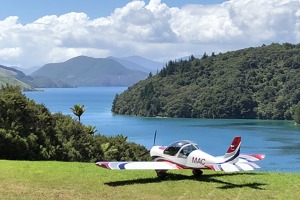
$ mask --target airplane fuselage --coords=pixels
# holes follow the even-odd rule
[[[157,162],[164,161],[170,162],[178,165],[185,169],[204,169],[208,168],[204,165],[210,164],[214,164],[222,162],[224,160],[220,157],[215,157],[202,151],[198,149],[196,149],[192,151],[187,155],[183,154],[180,150],[174,155],[169,155],[164,153],[166,148],[167,147],[155,146],[151,149],[150,153],[151,157]]]

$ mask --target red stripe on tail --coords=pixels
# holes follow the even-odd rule
[[[231,153],[235,151],[239,146],[241,142],[241,138],[242,137],[239,136],[235,137],[228,149],[226,153]]]

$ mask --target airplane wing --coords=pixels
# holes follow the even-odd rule
[[[179,169],[184,169],[181,167],[173,163],[167,162],[137,162],[133,161],[131,162],[97,162],[96,165],[101,167],[113,170],[138,170],[136,169],[145,170],[160,170]]]

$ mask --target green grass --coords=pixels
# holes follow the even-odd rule
[[[204,174],[199,178],[194,178],[190,170],[175,170],[169,171],[169,176],[164,180],[157,179],[155,171],[138,170],[130,171],[117,171],[107,170],[96,166],[92,163],[62,162],[50,162],[14,161],[0,160],[0,198],[5,199],[116,199],[176,199],[271,199],[299,199],[300,193],[299,187],[300,179],[300,174],[270,173],[218,173],[211,171],[204,171]]]

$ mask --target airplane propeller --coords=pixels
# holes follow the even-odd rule
[[[153,146],[155,146],[156,137],[157,131],[156,129],[154,136]]]
[[[155,132],[153,142],[153,146],[155,146],[156,139],[157,131],[156,129]],[[140,155],[138,156],[141,157],[142,157],[147,154],[150,153],[150,150],[147,150],[147,151]]]

